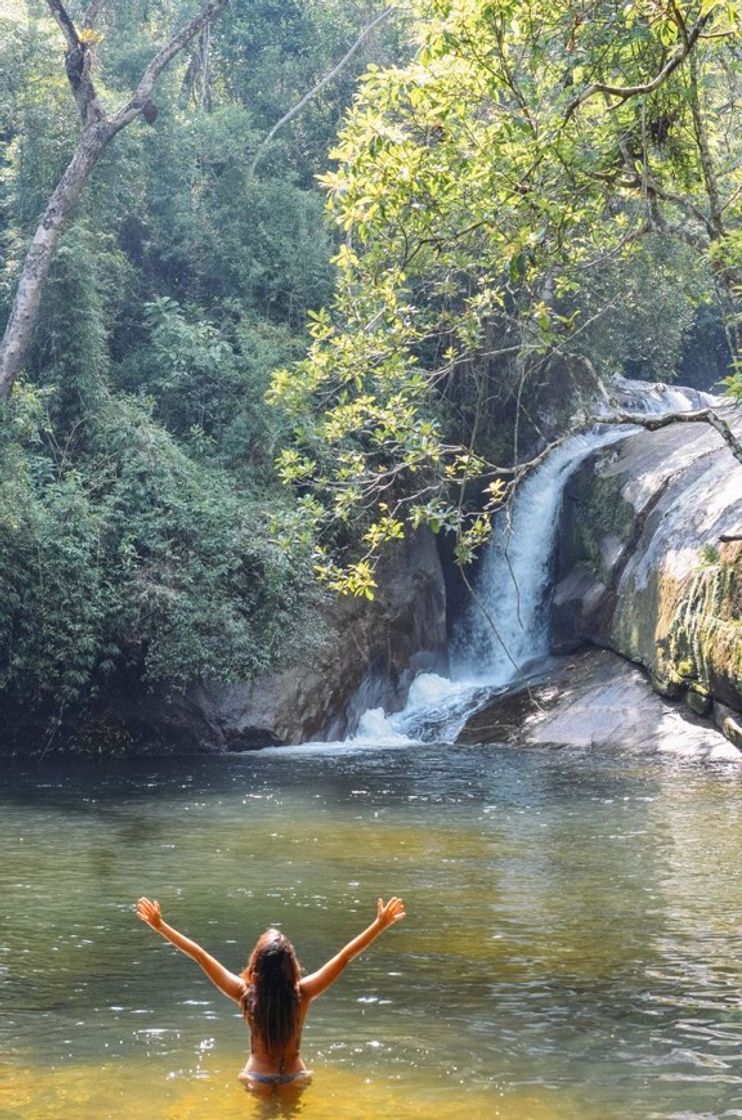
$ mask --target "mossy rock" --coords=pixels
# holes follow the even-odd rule
[[[689,689],[686,693],[685,700],[688,707],[693,713],[700,716],[704,716],[708,714],[712,705],[712,700],[708,692],[694,689]]]
[[[686,581],[661,580],[658,602],[657,653],[666,673],[692,684],[686,701],[693,710],[707,712],[710,694],[719,695],[728,702],[742,702],[742,623],[740,615],[740,598],[742,594],[742,545],[734,549],[726,549],[723,558],[719,553],[717,563],[709,563],[708,550],[701,556],[698,568]]]

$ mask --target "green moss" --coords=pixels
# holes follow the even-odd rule
[[[665,638],[658,642],[658,659],[662,672],[668,677],[692,687],[695,692],[706,694],[712,689],[714,679],[724,679],[742,695],[742,623],[738,609],[742,590],[742,576],[737,553],[724,560],[716,549],[716,563],[711,562],[711,548],[701,549],[702,563],[677,600]]]
[[[715,545],[707,544],[700,549],[702,563],[707,565],[714,566],[720,564],[720,554],[719,550]]]
[[[576,530],[576,544],[579,558],[604,581],[610,574],[605,569],[601,555],[600,545],[602,540],[611,533],[622,539],[626,538],[635,518],[635,510],[622,496],[620,481],[616,477],[591,474],[589,487]]]
[[[681,679],[685,679],[695,675],[695,670],[693,660],[687,657],[686,659],[679,662],[674,666],[673,675]]]

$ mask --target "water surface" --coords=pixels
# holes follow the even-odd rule
[[[739,768],[633,754],[605,757],[578,750],[412,745],[389,749],[306,749],[172,763],[53,767],[4,774],[0,796],[0,999],[0,1118],[99,1120],[141,1114],[175,1120],[286,1115],[343,1120],[379,1115],[556,1120],[689,1120],[742,1116],[742,882],[740,878],[742,791]],[[302,1050],[315,1078],[300,1100],[271,1111],[249,1098],[234,1079],[246,1057],[246,1031],[233,1007],[193,965],[135,919],[132,902],[143,893],[160,899],[166,918],[238,971],[259,931],[276,923],[293,939],[305,967],[312,970],[370,921],[376,895],[402,894],[408,920],[385,934],[310,1011]]]

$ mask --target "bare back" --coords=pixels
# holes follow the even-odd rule
[[[243,1011],[250,1033],[250,1056],[243,1072],[247,1074],[254,1072],[267,1076],[288,1076],[305,1071],[306,1067],[300,1055],[301,1034],[311,998],[302,991],[301,982],[298,986],[299,996],[297,1011],[296,1029],[288,1041],[279,1048],[271,1047],[267,1045],[251,1021],[251,1017],[243,1000]]]

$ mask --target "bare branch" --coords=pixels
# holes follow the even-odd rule
[[[89,44],[81,40],[73,23],[63,3],[59,0],[47,0],[47,4],[55,20],[61,29],[67,44],[65,55],[65,67],[83,128],[90,128],[105,119],[105,111],[100,101],[91,76],[92,56]]]
[[[609,417],[592,417],[586,426],[597,424],[618,424],[637,425],[652,431],[677,423],[707,423],[717,431],[729,448],[733,456],[742,464],[742,444],[733,431],[731,427],[714,409],[708,408],[685,412],[671,412],[654,415],[627,413],[617,413]]]
[[[359,48],[372,30],[390,15],[395,9],[396,5],[391,5],[377,16],[360,34],[341,60],[309,91],[273,126],[266,136],[253,159],[249,172],[250,176],[254,175],[257,166],[269,144],[278,131],[302,110],[307,103],[311,100],[337,75]]]
[[[615,97],[622,101],[638,96],[649,94],[659,88],[689,55],[704,28],[713,16],[710,12],[699,17],[690,28],[682,32],[680,42],[656,77],[647,83],[630,86],[614,86],[604,83],[593,83],[570,101],[565,114],[565,120],[569,120],[580,105],[598,93]]]
[[[96,23],[102,7],[104,6],[104,0],[91,0],[84,14],[81,25],[85,29],[93,29]]]
[[[76,30],[72,21],[61,0],[47,0],[47,4],[53,17],[59,26],[63,33],[67,43],[67,48],[70,53],[82,46]]]
[[[726,421],[713,409],[708,408],[685,412],[668,412],[656,414],[614,412],[610,414],[591,416],[572,426],[562,435],[548,443],[536,456],[513,467],[501,467],[490,463],[488,474],[503,478],[512,478],[516,484],[539,467],[553,451],[575,435],[583,434],[600,425],[639,427],[652,431],[678,423],[707,423],[719,433],[735,458],[742,464],[742,444]]]
[[[201,13],[178,31],[148,64],[132,98],[110,118],[111,134],[113,135],[132,121],[136,116],[140,114],[149,100],[155,85],[162,72],[175,55],[190,41],[212,20],[216,17],[225,5],[228,0],[207,0]]]

